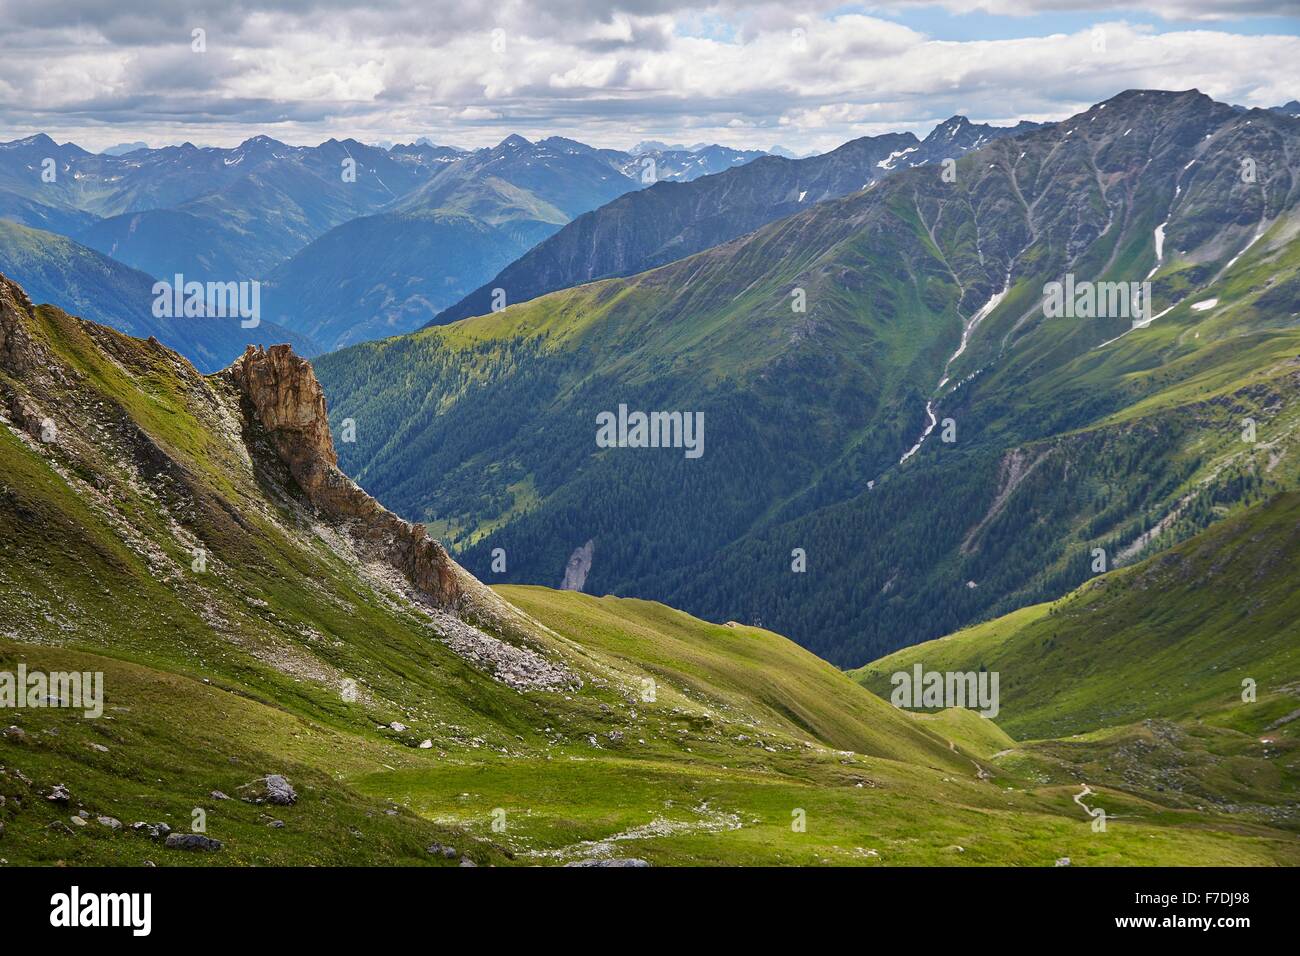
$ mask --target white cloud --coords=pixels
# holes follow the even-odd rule
[[[818,13],[818,7],[738,0],[691,6],[680,0],[625,0],[614,13],[586,0],[547,5],[443,0],[436,12],[397,0],[372,0],[362,12],[340,0],[275,0],[244,16],[227,7],[209,16],[197,0],[128,3],[106,13],[86,0],[84,17],[59,19],[37,0],[10,0],[12,25],[0,38],[0,121],[18,135],[41,130],[94,147],[130,139],[231,143],[261,132],[295,142],[317,142],[332,135],[408,140],[420,135],[464,145],[492,144],[513,130],[528,136],[566,135],[602,145],[627,145],[640,138],[711,139],[739,146],[767,146],[778,140],[798,150],[829,148],[851,137],[889,129],[923,130],[956,111],[978,119],[1059,118],[1126,88],[1200,89],[1219,99],[1249,105],[1276,105],[1300,94],[1300,37],[1231,33],[1207,20],[1199,29],[1158,32],[1120,22],[1104,23],[1106,52],[1094,52],[1091,29],[1019,39],[940,41],[879,15]],[[1209,0],[1169,0],[1154,9],[1213,18],[1231,6]],[[1028,0],[1017,8],[1032,10],[1119,6],[1095,0]],[[190,52],[190,23],[207,23],[208,53]],[[1280,4],[1245,0],[1244,10],[1276,14]],[[1011,7],[1002,0],[978,0],[995,13]]]

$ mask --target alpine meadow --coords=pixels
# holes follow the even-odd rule
[[[192,899],[230,900],[213,938],[242,939],[288,904],[326,938],[361,889],[355,868],[408,867],[393,885],[493,919],[491,868],[674,868],[655,883],[594,874],[579,887],[543,876],[525,895],[551,910],[578,895],[611,918],[625,895],[659,907],[696,890],[685,869],[763,868],[762,893],[815,894],[803,868],[883,870],[852,885],[901,937],[929,890],[952,904],[945,939],[1018,901],[1046,931],[1250,930],[1286,920],[1278,870],[1300,862],[1300,19],[1290,2],[1058,0],[851,4],[722,0],[577,4],[381,1],[363,13],[329,1],[0,3],[0,703],[0,868],[15,926],[183,939]]]

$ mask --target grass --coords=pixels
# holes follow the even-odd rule
[[[825,662],[767,629],[706,622],[656,603],[518,586],[499,590],[531,619],[524,626],[532,646],[582,679],[569,691],[515,690],[453,651],[427,616],[362,573],[261,450],[221,424],[238,410],[218,380],[184,376],[150,348],[106,332],[88,333],[57,312],[42,310],[27,318],[70,375],[4,382],[59,414],[60,442],[45,446],[0,428],[0,669],[103,671],[107,709],[99,721],[62,709],[15,709],[2,720],[23,732],[0,736],[0,858],[11,864],[302,865],[455,864],[426,850],[433,843],[452,846],[481,864],[552,864],[593,856],[639,856],[660,864],[1050,864],[1061,855],[1092,863],[1296,863],[1300,858],[1289,823],[1263,805],[1292,783],[1281,762],[1270,779],[1233,720],[1219,720],[1172,755],[1218,757],[1214,772],[1192,772],[1201,802],[1108,771],[1132,745],[1125,736],[1014,742],[997,726],[965,712],[913,716],[895,709]],[[224,849],[208,855],[166,850],[140,833],[111,831],[94,820],[100,815],[189,829],[196,807]],[[1128,817],[1103,836],[1093,833],[1071,797],[1083,778]],[[300,794],[294,806],[269,808],[239,800],[240,788],[268,773],[284,774]],[[188,563],[193,539],[208,547],[209,570],[195,574]],[[45,798],[60,783],[73,794],[66,808]],[[1262,805],[1242,816],[1228,805],[1248,798]],[[339,691],[349,678],[357,683],[356,700]],[[82,808],[92,817],[84,828],[70,820]]]

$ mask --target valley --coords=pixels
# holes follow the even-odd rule
[[[3,399],[0,583],[0,658],[7,669],[103,672],[105,714],[99,722],[59,707],[13,709],[0,739],[0,855],[11,864],[298,865],[302,864],[537,865],[640,859],[653,865],[943,865],[1016,864],[1295,864],[1292,723],[1279,724],[1262,753],[1252,734],[1285,710],[1285,677],[1294,664],[1266,628],[1239,644],[1240,664],[1261,673],[1261,713],[1233,711],[1211,686],[1184,701],[1137,701],[1121,725],[1099,724],[1086,737],[1019,739],[972,712],[905,713],[775,632],[742,624],[711,624],[655,602],[512,585],[488,590],[453,562],[438,544],[382,508],[337,469],[323,395],[309,365],[286,348],[250,349],[231,369],[203,377],[175,352],[32,303],[17,285],[0,281],[0,395]],[[1182,769],[1177,792],[1131,776],[1127,756],[1150,742]],[[1279,537],[1248,545],[1263,554],[1296,544],[1291,501],[1250,511]],[[1033,692],[1016,684],[1002,707],[1010,728],[1042,735],[1032,716]],[[1117,821],[1095,834],[1075,801],[1081,779]],[[156,835],[189,833],[201,809],[207,850],[187,851]],[[1214,724],[1170,733],[1163,722],[1211,711]],[[257,796],[277,774],[293,794],[273,801]],[[1135,574],[1162,573],[1156,557],[1116,581],[1123,593]],[[1241,780],[1251,780],[1250,809],[1241,809]],[[1088,710],[1065,731],[1094,725]]]
[[[477,148],[318,136],[309,147],[241,133],[238,146],[143,145],[144,133],[98,154],[41,133],[0,142],[0,676],[0,748],[0,867],[505,866],[1292,866],[1300,864],[1300,590],[1300,120],[1290,108],[1244,108],[1197,91],[1137,88],[999,122],[972,122],[954,101],[913,133],[861,113],[832,149],[746,148],[743,122],[719,144],[681,133],[613,150],[472,108],[461,119]],[[255,320],[183,315],[179,276],[260,302]],[[553,73],[529,94],[596,82],[586,73]],[[593,71],[629,38],[592,42]],[[71,691],[73,673],[104,693],[87,704]],[[493,64],[535,64],[527,45]]]
[[[343,467],[388,506],[437,530],[471,571],[495,583],[489,559],[498,548],[510,556],[505,582],[559,584],[573,548],[595,542],[587,591],[655,598],[710,620],[762,621],[839,666],[851,666],[1029,604],[1057,598],[1089,578],[1100,548],[1107,570],[1166,547],[1267,496],[1295,487],[1296,205],[1295,120],[1273,111],[1238,111],[1198,93],[1131,90],[1061,122],[995,138],[957,160],[951,182],[940,165],[909,168],[694,255],[624,278],[602,279],[438,327],[324,356],[317,363],[335,418],[358,422],[357,442],[341,447]],[[710,426],[709,453],[694,463],[594,446],[594,415],[619,405],[703,412]],[[1137,325],[1127,316],[1047,317],[1041,290],[1067,273],[1086,283],[1150,281],[1155,315]],[[1258,180],[1242,182],[1237,155],[1255,156]],[[792,550],[808,554],[808,572],[791,573]]]

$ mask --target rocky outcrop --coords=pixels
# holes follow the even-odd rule
[[[576,549],[567,561],[561,588],[567,590],[582,591],[592,566],[594,551],[594,540],[588,540],[585,544]]]
[[[22,377],[43,360],[43,350],[32,337],[23,320],[23,315],[30,315],[33,305],[22,288],[0,274],[0,368],[18,378]]]
[[[0,411],[6,413],[14,424],[32,437],[49,439],[54,430],[50,421],[28,392],[35,372],[50,368],[52,364],[47,350],[30,332],[26,318],[31,316],[34,307],[23,288],[0,274],[0,370],[24,385],[21,389],[0,387]]]
[[[428,614],[446,643],[461,657],[488,670],[498,680],[517,689],[542,688],[556,690],[581,686],[581,680],[562,664],[540,652],[533,637],[539,627],[454,562],[440,544],[429,537],[423,526],[410,523],[388,511],[340,470],[328,422],[325,396],[310,363],[284,344],[265,348],[249,346],[243,356],[222,373],[239,391],[245,420],[262,434],[319,515],[350,538],[370,574],[386,581],[383,566],[396,569],[409,587],[398,588],[429,605]],[[488,625],[499,637],[482,630],[478,625]]]
[[[252,346],[225,372],[241,392],[247,404],[246,412],[264,429],[276,451],[312,505],[333,522],[346,525],[352,536],[398,568],[415,588],[439,607],[457,609],[462,605],[464,575],[439,543],[429,538],[423,526],[406,522],[384,508],[340,470],[328,422],[325,396],[309,362],[295,354],[289,345],[274,345],[267,349]]]

